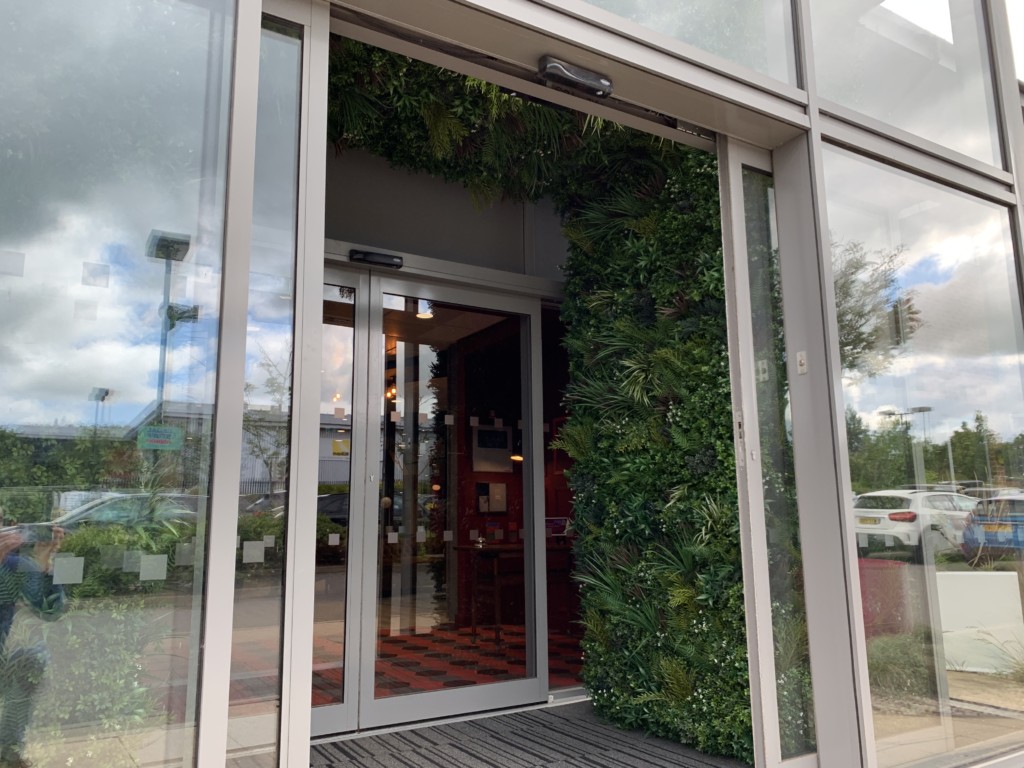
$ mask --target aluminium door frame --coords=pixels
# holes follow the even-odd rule
[[[326,99],[330,9],[324,0],[267,0],[263,3],[241,2],[236,3],[224,246],[224,263],[217,371],[210,515],[207,530],[208,555],[203,626],[198,734],[191,765],[220,765],[227,757],[233,627],[236,540],[238,519],[238,492],[243,444],[243,398],[256,144],[256,133],[262,20],[265,13],[299,24],[303,29],[295,295],[295,343],[319,344],[318,329],[309,331],[311,317],[319,322],[319,312],[310,312],[302,292],[323,265],[318,253],[323,231],[326,139]],[[309,681],[311,673],[311,645],[297,638],[293,628],[302,624],[304,610],[312,621],[312,604],[292,598],[296,583],[302,581],[302,559],[295,556],[305,542],[312,546],[316,527],[299,523],[295,514],[289,514],[287,565],[285,579],[278,762],[282,766],[301,764],[309,759]],[[291,478],[301,476],[301,397],[296,397],[293,408]],[[312,385],[295,366],[293,391],[299,393]],[[310,243],[316,246],[315,259],[310,254]],[[291,508],[299,506],[292,495]]]
[[[299,141],[299,163],[293,361],[291,450],[282,641],[281,690],[278,760],[280,767],[307,764],[310,754],[313,604],[312,589],[315,578],[315,562],[308,554],[315,549],[316,515],[301,515],[297,510],[315,508],[316,473],[318,465],[319,395],[320,379],[319,368],[321,340],[323,264],[321,244],[325,223],[325,205],[327,134],[327,99],[329,52],[329,7],[326,0],[263,0],[263,12],[303,26],[302,96]]]
[[[371,272],[369,300],[369,369],[362,374],[368,379],[367,425],[363,450],[367,459],[362,483],[366,489],[363,512],[368,517],[376,512],[377,465],[368,458],[382,456],[380,431],[369,426],[383,397],[383,353],[379,340],[383,332],[383,297],[386,293],[510,313],[522,317],[521,356],[524,383],[523,400],[523,441],[532,448],[524,460],[523,483],[524,499],[531,499],[532,514],[523,518],[529,544],[524,553],[524,570],[527,638],[534,637],[532,652],[528,646],[527,670],[533,669],[533,676],[518,680],[375,699],[377,616],[377,526],[365,525],[364,542],[360,635],[360,682],[358,728],[362,730],[495,709],[534,704],[546,700],[548,694],[546,574],[541,567],[545,561],[544,538],[538,534],[544,530],[543,463],[542,430],[537,428],[542,415],[539,406],[542,400],[540,300],[451,285],[443,285],[416,278]]]
[[[524,559],[528,634],[535,639],[527,667],[535,670],[534,676],[520,680],[377,700],[373,699],[377,625],[376,574],[377,550],[376,525],[370,526],[377,468],[370,458],[381,455],[379,430],[371,429],[373,404],[382,398],[382,384],[374,374],[382,369],[381,351],[373,341],[381,336],[382,294],[391,292],[486,309],[499,309],[524,318],[523,346],[524,405],[541,402],[540,298],[470,288],[466,276],[447,275],[451,280],[462,285],[443,285],[420,276],[394,277],[360,267],[327,262],[324,269],[324,284],[355,287],[354,324],[352,469],[348,566],[345,609],[344,674],[343,703],[312,708],[310,729],[318,737],[478,711],[536,703],[547,698],[546,574],[541,567],[546,553],[539,532],[543,530],[543,462],[536,460],[524,462],[524,492],[532,501],[533,515],[523,520],[533,545]],[[536,427],[542,415],[536,407],[524,412],[524,440],[539,458],[542,454],[542,430]],[[301,361],[319,381],[320,353]],[[319,444],[319,421],[314,436],[304,435],[303,444]],[[316,487],[316,477],[304,479],[307,487]],[[431,696],[425,709],[423,696]],[[312,644],[312,624],[307,636]],[[316,466],[308,457],[304,464]],[[434,260],[420,259],[420,265]]]
[[[200,704],[195,753],[184,757],[183,764],[215,765],[224,760],[227,750],[233,618],[238,499],[243,436],[243,403],[240,393],[244,390],[246,327],[255,166],[256,125],[258,93],[258,67],[260,51],[262,16],[258,3],[239,3],[235,10],[234,49],[229,130],[221,307],[213,431],[214,441],[207,533],[206,578],[202,622]]]
[[[755,764],[774,768],[782,762],[776,690],[771,598],[768,574],[767,528],[764,513],[763,481],[760,462],[761,453],[756,392],[756,369],[747,260],[744,195],[742,174],[744,165],[771,174],[771,154],[728,138],[720,138],[718,156],[724,260],[725,264],[728,337],[738,495],[744,589]]]
[[[370,333],[370,275],[366,270],[346,269],[324,265],[321,258],[321,285],[338,285],[354,289],[353,314],[352,423],[350,458],[349,523],[346,562],[346,584],[344,601],[343,676],[342,703],[310,708],[310,731],[313,738],[335,733],[355,731],[358,727],[360,650],[361,633],[349,631],[359,626],[365,549],[363,543],[365,516],[353,512],[365,508],[365,482],[352,482],[355,477],[365,478],[367,472],[368,454],[359,446],[365,446],[368,421],[367,377]],[[314,301],[310,290],[310,303],[315,304],[321,331],[316,354],[311,353],[300,362],[317,382],[315,431],[311,425],[305,425],[313,432],[303,435],[303,442],[311,447],[304,464],[316,468],[311,481],[306,477],[306,489],[316,489],[319,481],[320,399],[322,352],[322,296]],[[302,598],[314,605],[315,559],[308,556],[315,548],[315,541],[306,549],[307,557],[313,564],[314,574]],[[308,646],[312,647],[315,625],[310,607]],[[312,662],[306,682],[307,689],[312,684]],[[314,495],[307,508],[315,508],[315,490]],[[295,627],[297,637],[301,627]]]
[[[782,757],[772,618],[772,598],[769,581],[769,557],[761,457],[756,365],[749,277],[743,173],[747,168],[777,177],[776,158],[770,152],[727,137],[719,137],[719,159],[730,361],[741,537],[755,760],[760,767],[810,768],[819,764],[840,765],[830,743],[806,754],[787,758]],[[809,643],[814,691],[815,722],[828,726],[847,714],[829,704],[826,692],[838,689],[834,674],[842,675],[842,651],[824,646],[818,620],[808,612]],[[783,298],[788,389],[792,394],[796,380],[807,375],[794,365],[797,350],[807,353],[797,326],[808,325],[795,317]],[[794,226],[789,208],[776,212],[776,225],[780,233],[780,269],[784,283],[792,283],[793,275],[804,272],[790,250]],[[797,511],[815,508],[809,494],[806,467],[809,455],[818,450],[813,440],[794,440],[793,450],[798,492]],[[813,425],[814,421],[806,412],[799,413],[791,393],[795,421]],[[860,760],[859,753],[846,747],[844,760]],[[805,513],[800,516],[801,543],[811,538],[804,535]],[[788,239],[783,247],[781,230],[785,219]],[[792,305],[804,303],[799,295]],[[787,160],[780,162],[785,173]],[[823,752],[831,762],[821,759]]]

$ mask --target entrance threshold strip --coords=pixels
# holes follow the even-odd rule
[[[549,692],[548,701],[529,705],[477,712],[452,717],[418,721],[373,729],[362,730],[311,739],[311,746],[326,744],[384,735],[419,729],[428,728],[489,718],[589,701],[590,697],[582,686]]]

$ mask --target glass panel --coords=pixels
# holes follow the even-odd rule
[[[565,328],[560,319],[558,309],[542,308],[542,336],[543,406],[545,525],[544,533],[546,541],[549,689],[557,689],[582,685],[582,628],[579,584],[574,580],[576,531],[574,525],[573,498],[568,479],[573,460],[567,453],[553,445],[567,419],[564,401],[569,375],[568,355],[564,346]]]
[[[524,498],[522,319],[516,316],[385,294],[383,307],[384,395],[380,407],[383,450],[379,502],[376,698],[517,679],[532,675],[527,635],[523,527],[530,506]]]
[[[962,765],[1024,745],[1024,621],[1021,586],[1024,527],[1015,510],[1024,482],[1024,338],[1008,213],[1000,207],[829,148],[825,166],[851,478],[856,497],[849,507],[857,543],[877,751],[880,765]]]
[[[71,2],[17,3],[0,26],[0,303],[4,339],[0,362],[0,515],[0,763],[7,765],[191,765],[195,739],[212,435],[220,311],[226,144],[233,3],[166,0],[113,0],[102,4]]]
[[[769,572],[781,745],[783,759],[815,751],[812,693],[796,493],[783,320],[779,254],[775,224],[773,178],[768,175],[744,167],[743,178],[748,269],[751,301],[751,324],[753,330],[764,511],[768,537]]]
[[[234,748],[272,747],[277,744],[281,681],[281,618],[283,610],[284,552],[290,446],[293,339],[293,304],[297,216],[299,129],[302,42],[301,30],[267,18],[262,22],[252,239],[247,328],[242,457],[231,678],[229,736]]]
[[[655,31],[793,85],[797,83],[792,26],[792,14],[790,0],[669,0],[584,0],[589,4],[602,8]]]
[[[1001,165],[1001,160],[987,38],[983,24],[981,0],[888,0],[865,3],[861,0],[812,0],[812,24],[816,75],[821,96],[988,164]]]
[[[343,703],[346,598],[349,536],[351,465],[353,445],[353,365],[355,346],[354,314],[355,290],[345,286],[325,285],[323,297],[323,325],[317,506],[317,531],[314,609],[312,705],[316,706]]]

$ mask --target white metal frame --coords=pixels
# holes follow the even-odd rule
[[[524,0],[419,0],[415,3],[383,6],[375,0],[332,0],[334,5],[416,38],[419,49],[426,52],[432,39],[442,52],[455,44],[465,50],[465,58],[475,58],[495,70],[518,77],[527,86],[534,81],[539,58],[546,53],[611,76],[615,88],[611,100],[597,104],[613,108],[642,107],[658,114],[680,118],[715,132],[736,136],[755,144],[772,148],[798,135],[808,127],[804,95],[794,89],[785,97],[627,38],[559,10]],[[691,136],[678,130],[674,140],[691,144]],[[545,98],[557,99],[554,92],[547,88]],[[356,18],[342,15],[354,25]]]
[[[780,247],[789,264],[783,266],[787,344],[808,354],[808,374],[790,371],[808,615],[820,764],[835,768],[876,765],[856,558],[846,508],[850,484],[832,292],[822,163],[824,141],[1008,206],[1019,266],[1024,225],[1019,193],[1024,180],[1024,131],[1006,21],[1006,0],[982,0],[995,63],[996,99],[1009,170],[982,166],[956,153],[821,101],[817,95],[810,29],[811,0],[794,0],[794,24],[803,89],[767,82],[699,52],[680,60],[680,52],[566,12],[571,0],[430,0],[401,4],[364,0],[335,0],[334,6],[361,14],[330,22],[344,31],[465,72],[607,116],[634,105],[690,121],[727,136],[720,153],[726,169],[751,156],[734,138],[773,151]],[[210,525],[198,763],[218,765],[226,751],[222,724],[227,716],[237,483],[241,443],[241,386],[244,380],[244,321],[247,290],[260,14],[254,3],[242,2],[237,17],[223,305],[215,430],[214,482]],[[266,0],[265,7],[304,17],[310,28],[309,79],[304,90],[304,134],[299,296],[322,285],[323,179],[324,171],[328,8],[321,0]],[[312,563],[299,555],[311,549],[315,531],[293,514],[290,519],[281,766],[308,760]],[[600,105],[529,82],[539,52],[550,53],[613,75],[619,100]],[[316,487],[307,459],[319,417],[304,403],[317,404],[318,372],[297,369],[292,478],[296,489]],[[773,658],[769,615],[755,583],[749,602],[752,668],[767,676]],[[320,361],[319,299],[308,295],[300,299],[296,333],[297,359]],[[755,687],[754,711],[760,757],[771,764],[776,752],[777,712],[773,711],[768,681]],[[755,578],[763,564],[765,541],[748,521],[745,576]],[[629,116],[623,122],[708,149],[708,140]],[[731,223],[733,261],[739,253],[735,188],[723,196],[723,218]],[[730,293],[734,348],[743,355],[744,343],[737,330],[743,311],[734,282]],[[423,42],[411,43],[357,22],[361,17],[388,23]],[[749,413],[749,383],[740,364],[739,408]],[[994,768],[1019,764],[1017,754],[986,763]],[[747,456],[757,427],[744,423]],[[489,54],[468,63],[458,51]]]
[[[619,111],[608,105],[588,101],[566,92],[554,91],[540,84],[451,55],[440,50],[426,48],[382,32],[335,18],[331,23],[331,33],[423,60],[428,63],[470,76],[489,81],[516,91],[605,118],[675,141],[679,141],[709,151],[714,151],[714,142],[708,139],[680,132],[678,128]]]
[[[435,261],[403,254],[413,264],[412,274],[380,275],[364,268],[328,263],[323,276],[327,284],[355,287],[355,344],[353,408],[353,454],[346,618],[344,703],[314,708],[312,715],[313,732],[319,735],[373,728],[476,711],[536,703],[545,699],[548,691],[546,586],[544,538],[537,533],[543,530],[543,463],[529,458],[524,465],[524,497],[531,499],[533,514],[523,520],[533,548],[526,553],[527,634],[535,640],[529,665],[532,676],[519,680],[452,690],[374,699],[377,592],[376,570],[377,550],[376,526],[369,523],[370,510],[376,510],[376,465],[368,459],[381,455],[379,430],[368,428],[384,385],[377,374],[383,369],[380,346],[372,341],[380,337],[383,294],[390,293],[508,312],[523,317],[524,410],[524,441],[533,447],[533,456],[543,456],[540,409],[529,405],[541,402],[540,301],[535,289],[516,296],[525,282],[546,295],[552,290],[545,280],[511,277],[504,292],[468,287],[473,276],[503,274],[464,266],[462,275],[445,274],[447,284],[421,278]],[[293,626],[294,643],[312,644],[313,578],[309,576],[306,590],[292,593],[291,602],[308,604],[309,624]],[[315,376],[319,388],[320,347],[301,362],[310,377]],[[298,481],[306,488],[316,489],[316,461],[304,461],[314,469]],[[345,244],[330,243],[331,251],[347,251]],[[319,421],[306,427],[318,438]],[[309,678],[302,680],[308,702]],[[319,391],[311,402],[319,404]],[[319,322],[320,302],[316,301]]]
[[[308,761],[311,717],[312,641],[314,564],[308,553],[315,549],[316,527],[315,515],[302,514],[301,510],[315,509],[316,471],[318,455],[321,322],[321,290],[323,271],[321,243],[325,214],[324,206],[327,108],[326,98],[329,54],[329,7],[320,0],[267,0],[264,5],[265,12],[302,25],[304,33],[300,143],[295,312],[291,454],[282,648],[282,688],[279,757],[280,766],[299,765]],[[309,360],[315,361],[316,373],[310,371]]]
[[[267,0],[261,3],[239,2],[237,13],[228,205],[215,426],[212,508],[208,533],[209,546],[199,738],[196,765],[222,765],[228,752],[229,699],[239,482],[243,439],[242,421],[255,154],[261,32],[263,12],[303,26],[302,94],[299,158],[295,344],[296,359],[307,357],[310,344],[319,352],[319,303],[311,308],[302,291],[322,271],[323,193],[326,171],[323,160],[326,153],[326,99],[316,97],[326,93],[329,10],[320,0]],[[311,675],[311,642],[302,642],[293,629],[304,620],[303,611],[308,608],[308,622],[312,622],[311,606],[292,598],[310,559],[299,557],[304,541],[311,551],[315,537],[315,519],[311,525],[293,511],[303,503],[301,493],[291,493],[290,500],[282,662],[282,695],[279,731],[279,762],[284,767],[309,760],[309,682]],[[311,382],[296,365],[293,384],[294,391],[291,473],[296,489],[302,474],[302,426],[310,411],[302,406],[312,388],[315,403],[320,377]]]
[[[311,732],[313,736],[356,730],[358,723],[358,703],[361,635],[349,629],[358,627],[361,620],[361,599],[366,566],[365,515],[357,513],[366,508],[365,495],[367,488],[365,482],[355,482],[356,478],[366,478],[369,455],[366,451],[368,416],[367,376],[370,338],[371,287],[368,271],[342,270],[321,266],[321,284],[344,286],[354,289],[352,422],[350,470],[350,506],[345,605],[345,625],[342,703],[311,708]],[[317,388],[312,401],[317,404],[315,423],[306,425],[310,454],[306,462],[312,469],[303,480],[308,495],[315,495],[318,478],[320,416],[319,412],[322,351],[322,325],[315,354],[310,350],[307,358],[301,361],[308,377],[315,379]],[[307,602],[310,618],[308,624],[294,626],[295,642],[303,642],[312,647],[315,564],[314,575],[308,582],[305,590],[294,596],[293,600]],[[316,309],[316,322],[322,323],[322,302],[313,298]],[[312,677],[312,665],[304,682],[307,691]],[[315,498],[306,503],[315,505]]]
[[[214,765],[222,763],[226,754],[233,620],[237,518],[243,432],[242,424],[247,311],[255,158],[258,79],[251,74],[258,71],[262,14],[257,3],[240,3],[236,9],[235,48],[232,91],[227,180],[227,198],[217,379],[210,508],[207,530],[206,585],[204,604],[198,736],[194,758],[197,765]]]
[[[527,647],[533,639],[534,664],[528,664],[527,673],[533,675],[520,680],[378,699],[374,698],[374,687],[377,628],[377,548],[376,525],[364,532],[363,615],[361,636],[359,728],[363,729],[479,711],[536,703],[547,699],[546,581],[539,567],[545,562],[544,539],[537,533],[544,530],[543,464],[541,451],[527,453],[523,469],[524,497],[531,500],[532,515],[523,517],[529,542],[535,546],[524,553]],[[400,276],[376,275],[371,278],[370,305],[369,404],[377,404],[383,399],[383,354],[381,345],[373,341],[382,337],[382,302],[385,293],[505,312],[520,316],[524,322],[523,370],[524,390],[524,442],[536,447],[541,416],[537,404],[542,402],[540,359],[540,301],[477,290],[410,280]],[[364,455],[375,457],[382,455],[380,430],[367,430]],[[370,495],[377,489],[374,475],[380,471],[368,461],[364,481]],[[363,507],[366,515],[376,511],[376,495]]]
[[[760,438],[757,421],[756,367],[751,315],[742,175],[744,165],[771,173],[771,154],[724,137],[719,140],[719,171],[726,286],[735,451],[739,489],[739,507],[750,680],[755,764],[773,768],[781,763],[781,751],[772,625],[766,526],[764,515],[763,481],[760,463]]]

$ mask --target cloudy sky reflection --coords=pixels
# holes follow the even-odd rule
[[[1007,440],[1024,431],[1023,342],[1007,210],[861,159],[840,150],[828,149],[825,164],[829,222],[833,241],[860,242],[873,254],[903,249],[897,274],[900,292],[912,291],[915,306],[920,310],[921,325],[907,343],[899,347],[891,365],[875,377],[847,373],[843,383],[846,400],[870,426],[877,427],[884,421],[881,410],[907,411],[915,407],[933,408],[915,423],[915,434],[941,444],[963,422],[973,423],[975,411],[984,412],[994,430]]]
[[[88,398],[94,386],[114,391],[102,410],[102,423],[124,425],[139,417],[155,400],[161,359],[166,359],[168,400],[212,403],[219,305],[225,124],[231,22],[228,2],[203,3],[145,0],[87,4],[66,1],[23,4],[0,22],[0,69],[23,76],[0,78],[0,251],[10,269],[0,271],[0,321],[5,329],[0,354],[4,383],[0,397],[0,425],[93,424],[97,405]],[[190,241],[189,254],[166,275],[164,261],[147,257],[147,242],[153,229],[182,235]],[[178,323],[161,346],[162,308],[166,297],[183,310],[196,308],[199,318]]]

